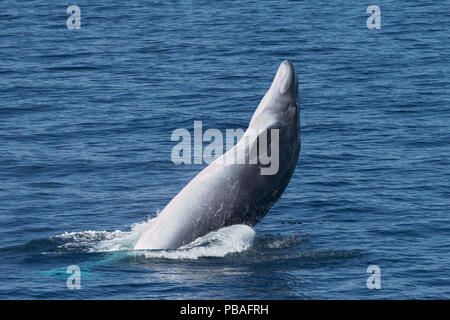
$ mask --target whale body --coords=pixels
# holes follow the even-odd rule
[[[298,88],[297,74],[290,60],[284,60],[280,65],[272,83],[253,115],[248,128],[235,146],[204,169],[185,186],[150,223],[137,242],[134,249],[176,249],[208,233],[230,225],[241,224],[252,226],[259,222],[276,202],[287,186],[295,169],[300,150],[299,108],[297,104]],[[278,142],[278,165],[275,173],[261,174],[268,165],[249,161],[244,164],[230,163],[224,160],[231,153],[236,156],[245,151],[245,155],[251,157],[251,150],[259,150],[254,132],[277,129],[278,141],[265,140],[271,143]],[[249,144],[249,148],[241,148],[244,142]]]

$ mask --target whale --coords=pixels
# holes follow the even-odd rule
[[[216,159],[200,172],[172,199],[156,217],[149,221],[148,226],[140,236],[134,246],[134,250],[177,249],[211,232],[236,224],[244,224],[252,227],[262,219],[278,200],[287,186],[295,170],[300,151],[300,136],[298,92],[298,79],[296,70],[290,60],[283,60],[279,66],[271,85],[257,107],[245,132],[235,146]],[[269,163],[255,159],[262,149],[268,150],[272,153],[278,152],[277,157],[278,164],[269,171]],[[245,163],[228,160],[238,158],[243,155],[249,159]],[[267,145],[263,148],[263,140]]]

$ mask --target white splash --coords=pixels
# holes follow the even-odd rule
[[[124,250],[132,250],[136,242],[142,233],[148,226],[148,225],[152,220],[132,225],[130,231],[126,231],[116,230],[111,232],[107,231],[102,231],[88,230],[80,232],[67,232],[55,237],[67,241],[58,247],[61,249],[84,249],[88,252],[104,252]]]
[[[135,255],[142,255],[148,258],[182,259],[197,259],[201,257],[223,257],[227,254],[241,252],[249,248],[251,245],[255,236],[255,231],[250,227],[246,225],[233,225],[208,234],[195,240],[195,241],[176,250],[150,250],[136,251]]]
[[[175,250],[139,250],[133,251],[133,247],[138,240],[140,236],[148,227],[152,220],[132,225],[130,231],[125,231],[117,230],[110,232],[89,230],[81,232],[75,232],[65,233],[56,237],[67,241],[58,248],[68,250],[81,250],[89,252],[98,252],[127,251],[134,255],[149,258],[178,259],[197,259],[201,257],[222,257],[231,253],[242,252],[250,247],[255,237],[255,232],[251,227],[244,225],[235,225],[223,228],[199,238],[187,245]]]

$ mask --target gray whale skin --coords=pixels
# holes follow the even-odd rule
[[[300,150],[299,108],[297,104],[298,88],[297,74],[290,60],[284,60],[280,65],[272,83],[253,115],[249,125],[243,136],[233,148],[205,168],[186,185],[167,205],[156,218],[150,221],[148,228],[143,232],[135,245],[134,249],[176,249],[191,242],[197,238],[224,227],[236,224],[244,224],[252,226],[259,222],[276,202],[284,191],[295,169]],[[269,166],[258,163],[254,164],[224,164],[223,158],[230,152],[249,152],[249,148],[237,148],[242,143],[250,141],[249,145],[256,143],[256,139],[250,140],[249,131],[263,129],[278,129],[279,135],[279,166],[276,174],[266,175],[261,174],[261,168]]]

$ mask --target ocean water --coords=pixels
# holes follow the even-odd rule
[[[100,1],[22,1],[2,0],[0,12],[0,299],[411,299],[450,298],[450,80],[450,1],[242,1]],[[148,223],[205,165],[176,165],[171,162],[171,132],[179,127],[192,130],[195,119],[203,122],[204,129],[246,128],[256,107],[269,86],[280,62],[288,57],[298,71],[301,115],[302,149],[294,176],[278,203],[255,228],[236,224],[203,237],[178,250],[133,252],[132,247]],[[67,7],[74,4],[81,8],[81,30],[66,29]],[[374,4],[381,8],[381,30],[368,30],[366,7]],[[66,270],[72,264],[81,269],[81,289],[68,290]],[[368,290],[366,268],[374,264],[380,268],[381,289]]]

